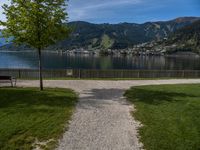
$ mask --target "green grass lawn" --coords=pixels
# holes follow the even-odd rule
[[[73,91],[66,89],[44,89],[46,90],[41,92],[34,88],[0,88],[0,150],[29,150],[33,148],[37,140],[41,142],[47,142],[47,146],[41,145],[44,149],[51,149],[55,147],[57,143],[57,141],[61,136],[66,126],[66,123],[70,118],[73,112],[77,99],[77,95]]]
[[[158,86],[152,86],[134,87],[127,91],[125,95],[128,99],[130,101],[135,104],[136,109],[135,113],[134,111],[132,115],[144,125],[139,129],[140,139],[143,144],[145,149],[150,150],[200,150],[200,85],[160,85]]]

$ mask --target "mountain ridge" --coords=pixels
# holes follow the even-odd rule
[[[200,19],[200,18],[196,17],[180,17],[182,18],[177,18],[172,20],[160,22],[148,22],[140,24],[135,23],[131,23],[109,24],[106,23],[102,24],[94,24],[86,22],[71,22],[70,25],[75,26],[75,30],[72,34],[71,39],[65,41],[65,40],[59,43],[61,45],[66,45],[72,48],[78,48],[83,47],[89,49],[95,48],[104,49],[109,49],[107,48],[116,49],[121,49],[131,47],[134,45],[155,40],[161,39],[168,36],[171,33],[175,31]],[[113,41],[112,44],[105,44],[103,43],[109,43],[109,41]],[[105,34],[106,36],[108,41],[106,42],[105,41]]]
[[[165,20],[157,21],[147,21],[142,23],[128,22],[111,23],[95,23],[84,21],[72,21],[68,23],[75,23],[73,22],[78,23],[82,23],[80,22],[85,23],[97,25],[107,24],[112,25],[127,24],[131,24],[140,25],[148,23],[157,23],[162,22],[160,23],[165,22],[169,22],[173,21],[178,22],[184,22],[189,21],[189,23],[192,19],[192,21],[196,21],[200,19],[200,17],[187,16],[185,17],[178,17],[174,19]]]
[[[146,22],[141,24],[135,23],[127,23],[127,22],[116,24],[110,24],[106,23],[100,24],[96,24],[83,21],[69,22],[68,25],[74,29],[69,39],[65,39],[61,41],[56,44],[49,47],[47,49],[57,50],[58,49],[64,49],[62,50],[82,48],[87,49],[122,49],[126,48],[131,47],[138,44],[155,40],[159,40],[169,36],[172,33],[181,28],[191,24],[196,21],[200,19],[200,17],[180,17],[175,19],[167,21]],[[0,48],[1,49],[19,49],[23,47],[16,47],[12,44],[8,44]],[[27,45],[22,48],[28,49]]]

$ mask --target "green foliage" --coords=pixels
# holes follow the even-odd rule
[[[62,39],[67,37],[70,33],[70,29],[66,26],[67,18],[66,7],[65,0],[12,0],[10,5],[3,5],[4,13],[7,18],[7,22],[0,22],[5,28],[3,31],[4,36],[9,37],[14,36],[14,42],[21,44],[26,44],[34,48],[41,49],[53,44]]]
[[[136,107],[136,111],[132,115],[144,125],[139,129],[140,137],[141,142],[144,144],[144,148],[148,150],[198,150],[200,147],[200,91],[200,85],[161,85],[157,86],[152,86],[134,87],[129,90],[125,94],[129,101],[133,103]]]
[[[63,133],[64,129],[72,114],[77,98],[76,94],[72,91],[67,89],[47,89],[41,92],[33,88],[11,88],[0,88],[0,136],[0,150],[28,150],[33,149],[34,145],[33,144],[37,138],[40,142],[44,142],[53,139],[45,146],[47,150],[48,149],[54,148],[58,140]]]

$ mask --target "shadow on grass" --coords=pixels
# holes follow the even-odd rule
[[[49,89],[47,89],[43,91],[42,92],[36,89],[32,88],[19,89],[17,88],[0,88],[0,108],[15,107],[20,107],[39,106],[61,107],[69,106],[73,106],[75,102],[76,96],[75,94],[71,94],[70,90],[60,90],[53,89],[55,90]]]
[[[129,101],[134,102],[140,101],[141,102],[149,104],[156,105],[160,104],[164,102],[176,102],[180,101],[180,98],[191,97],[197,97],[197,96],[189,94],[175,92],[163,91],[157,91],[149,89],[136,88],[132,88],[129,90],[125,92],[127,93],[123,94],[128,98]]]
[[[76,94],[72,91],[67,89],[45,89],[44,91],[40,91],[36,88],[0,88],[0,150],[25,150],[34,149],[33,146],[36,139],[40,141],[45,141],[51,139],[56,139],[53,143],[47,145],[48,147],[55,147],[57,143],[57,139],[61,136],[66,126],[70,119],[74,109],[77,98]],[[52,149],[48,148],[46,149]]]

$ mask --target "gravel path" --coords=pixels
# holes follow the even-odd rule
[[[188,83],[200,83],[200,79],[193,79],[187,80],[146,80],[124,81],[111,81],[73,80],[67,80],[63,81],[59,80],[51,81],[44,81],[46,87],[54,87],[69,88],[73,89],[80,94],[80,100],[77,106],[76,111],[73,116],[68,129],[64,134],[62,139],[61,139],[57,150],[136,150],[141,149],[142,144],[138,142],[138,138],[137,130],[140,124],[130,115],[130,111],[133,111],[133,108],[127,103],[123,97],[124,91],[132,86],[147,85],[167,84]],[[38,81],[19,81],[18,86],[38,86]]]

